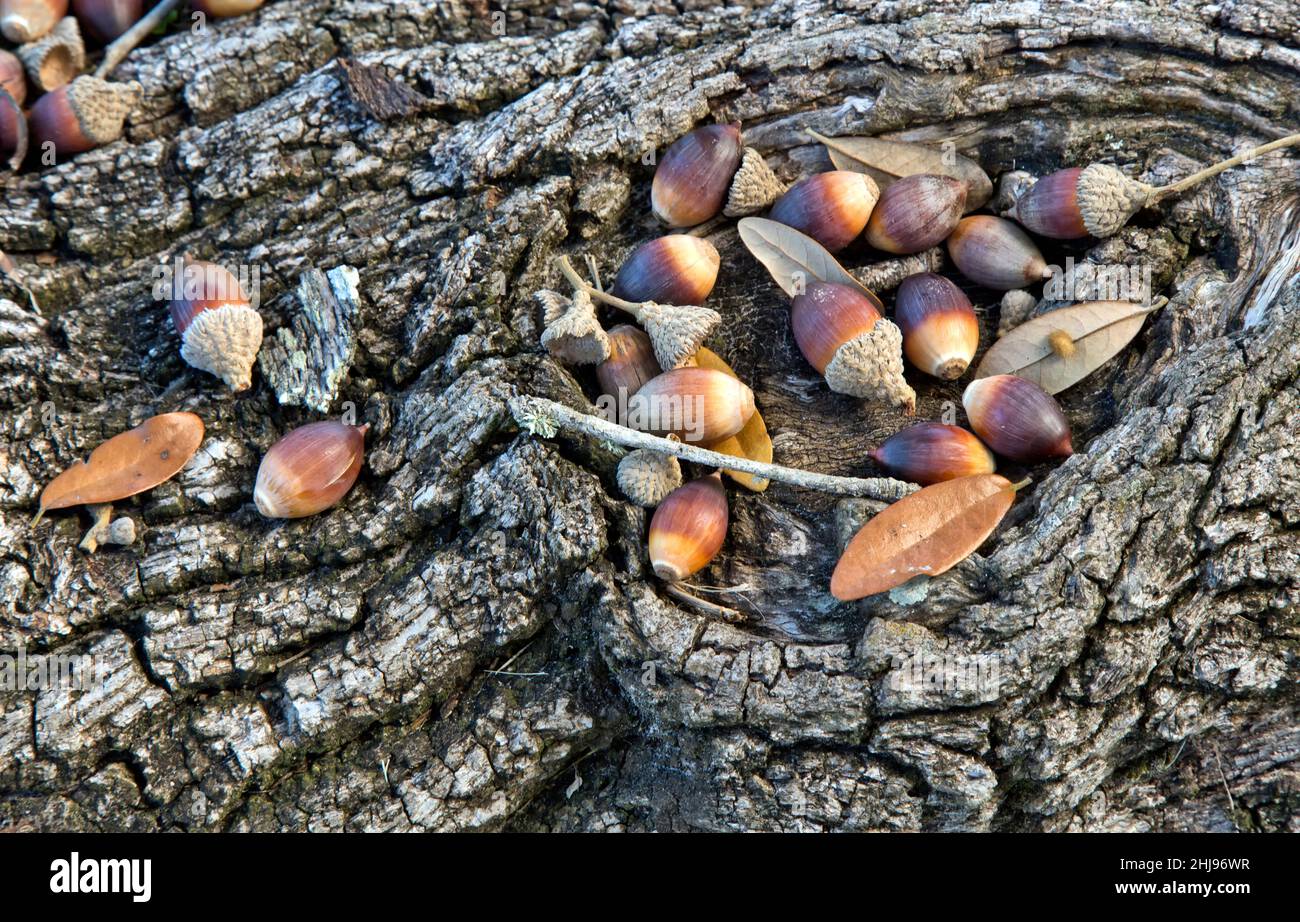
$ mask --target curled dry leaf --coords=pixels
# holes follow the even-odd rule
[[[93,450],[87,461],[78,461],[50,482],[41,493],[39,510],[33,524],[48,510],[78,505],[111,503],[147,490],[171,478],[181,469],[199,447],[204,433],[204,425],[197,415],[186,411],[155,416],[138,426],[109,439]]]
[[[1000,338],[988,351],[977,369],[976,379],[1009,373],[1030,380],[1049,394],[1056,394],[1083,379],[1117,354],[1136,336],[1148,315],[1168,302],[1162,298],[1150,305],[1121,301],[1093,301],[1055,310],[1024,323]]]
[[[793,228],[772,220],[750,217],[738,221],[738,233],[748,249],[768,270],[778,285],[791,297],[801,293],[809,282],[818,281],[846,285],[875,297],[844,269],[828,251],[814,240]]]
[[[721,453],[770,464],[773,459],[773,445],[760,413],[756,409],[743,428],[735,435],[706,447]],[[719,371],[739,380],[732,368],[720,357],[709,349],[701,347],[694,357],[698,366]],[[724,469],[723,473],[741,485],[755,492],[764,492],[771,482],[766,478],[742,472]]]
[[[969,213],[983,206],[991,198],[993,190],[991,180],[980,166],[968,158],[923,144],[888,140],[871,137],[850,137],[830,138],[808,129],[808,134],[824,145],[836,169],[865,173],[874,179],[882,192],[895,181],[909,175],[924,174],[946,175],[966,182],[968,189],[964,212]]]
[[[864,525],[848,544],[831,577],[831,592],[838,600],[849,601],[890,590],[919,575],[938,576],[974,552],[991,533],[1009,509],[1020,486],[995,473],[958,478],[929,486],[888,506]]]

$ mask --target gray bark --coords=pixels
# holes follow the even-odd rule
[[[992,175],[1103,160],[1157,183],[1296,128],[1300,17],[1291,1],[899,5],[811,0],[715,9],[701,3],[510,3],[507,38],[494,37],[488,4],[301,0],[139,49],[116,73],[146,88],[125,140],[51,169],[4,179],[0,242],[44,311],[8,308],[0,323],[0,651],[93,654],[104,678],[84,691],[0,692],[0,829],[1143,829],[1166,830],[1299,829],[1296,616],[1300,601],[1300,299],[1296,157],[1274,154],[1147,214],[1098,253],[1152,265],[1171,302],[1114,362],[1063,397],[1079,453],[1044,467],[981,553],[916,593],[836,605],[826,586],[844,537],[871,505],[775,484],[761,496],[730,489],[733,527],[723,556],[694,583],[739,588],[707,597],[748,617],[727,625],[660,595],[642,558],[646,515],[616,495],[611,449],[584,437],[532,438],[516,429],[506,403],[525,393],[584,407],[590,382],[542,354],[532,292],[558,284],[553,255],[590,251],[608,279],[630,247],[654,234],[643,157],[704,120],[736,120],[785,181],[827,164],[800,130],[953,141]],[[152,267],[181,253],[262,267],[267,328],[305,336],[294,293],[304,272],[353,265],[360,277],[354,344],[303,351],[352,362],[340,384],[311,391],[370,423],[368,465],[354,491],[328,515],[275,525],[249,502],[259,457],[282,432],[320,415],[279,401],[264,379],[242,399],[184,365],[164,308],[152,300]],[[845,476],[874,476],[864,452],[904,424],[895,413],[830,394],[793,348],[784,302],[726,224],[712,234],[725,268],[711,303],[725,319],[712,345],[752,384],[782,463]],[[199,456],[177,479],[117,508],[137,521],[139,541],[86,556],[75,547],[88,518],[65,512],[27,529],[41,485],[103,439],[159,411],[194,410],[209,426]],[[428,98],[416,115],[379,121],[349,93],[341,55],[382,69]],[[997,657],[1000,685],[912,690],[897,680],[907,656]],[[940,417],[961,386],[916,380],[919,418]],[[978,302],[986,342],[997,328],[997,297]]]

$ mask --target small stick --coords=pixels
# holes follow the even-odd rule
[[[93,75],[103,80],[113,70],[175,9],[179,7],[184,0],[160,0],[157,6],[109,45],[106,49],[104,58]]]
[[[917,491],[916,485],[889,478],[857,478],[823,474],[729,455],[632,429],[543,398],[522,395],[509,399],[509,409],[516,422],[528,432],[546,438],[552,437],[559,428],[576,431],[629,448],[649,449],[707,467],[740,471],[803,488],[840,495],[863,497],[891,502]]]
[[[1296,133],[1254,148],[1195,173],[1173,184],[1157,187],[1151,192],[1149,204],[1157,202],[1168,196],[1178,194],[1202,181],[1226,170],[1278,149],[1295,145],[1300,142],[1300,133]]]
[[[609,294],[583,280],[576,270],[567,256],[561,256],[556,259],[556,264],[575,290],[583,290],[594,299],[619,309],[630,314],[639,321],[641,320],[642,304],[627,301]]]
[[[664,589],[666,593],[674,598],[728,623],[742,623],[748,620],[746,615],[736,610],[719,605],[697,597],[674,583],[664,583]]]

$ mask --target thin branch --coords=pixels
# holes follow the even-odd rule
[[[1226,170],[1244,163],[1275,150],[1300,144],[1300,133],[1287,136],[1249,150],[1190,175],[1175,183],[1157,188],[1151,193],[1151,202],[1155,202],[1172,195],[1180,193],[1202,181]]]
[[[113,70],[174,10],[179,7],[184,0],[161,0],[158,5],[115,40],[106,48],[105,55],[94,75],[103,80]]]
[[[746,615],[734,609],[729,608],[701,599],[687,591],[678,584],[670,583],[664,583],[664,591],[672,597],[695,608],[708,615],[715,617],[728,623],[742,623],[748,620]]]

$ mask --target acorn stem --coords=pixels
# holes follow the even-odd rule
[[[1180,193],[1206,179],[1260,156],[1281,148],[1289,147],[1300,143],[1300,133],[1293,134],[1254,148],[1195,173],[1175,183],[1155,188],[1150,194],[1148,204],[1153,204],[1166,197]]]
[[[574,289],[584,291],[594,299],[624,311],[640,321],[641,317],[642,305],[638,303],[627,301],[607,293],[583,280],[574,267],[567,256],[559,256],[555,261],[561,272],[570,283]]]
[[[94,74],[97,78],[103,79],[125,59],[133,49],[141,43],[172,11],[180,6],[186,0],[161,0],[157,5],[106,48],[104,57]]]
[[[915,492],[919,487],[891,478],[857,478],[823,474],[720,453],[675,440],[663,438],[619,425],[550,400],[521,394],[509,400],[511,415],[522,428],[545,435],[548,429],[561,428],[579,432],[626,447],[653,450],[704,466],[739,471],[804,488],[833,494],[893,501]]]

